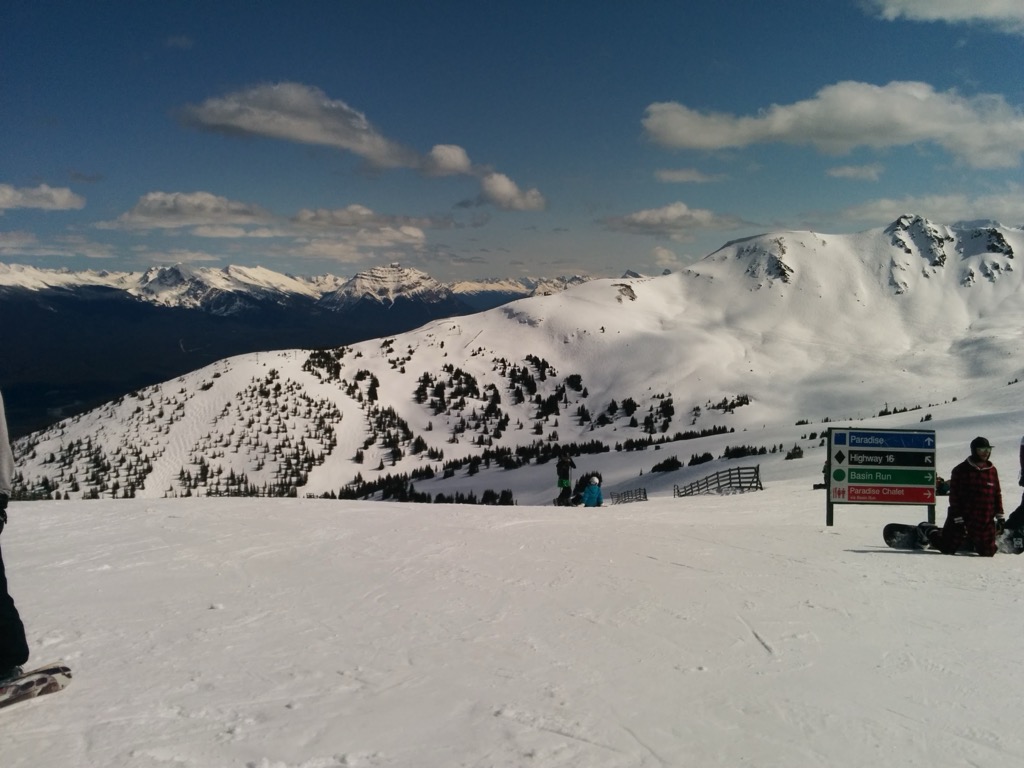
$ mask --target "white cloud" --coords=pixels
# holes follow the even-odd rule
[[[525,211],[542,210],[545,206],[544,197],[535,188],[522,193],[509,178],[486,167],[474,166],[464,148],[453,144],[437,144],[424,156],[382,135],[363,114],[340,100],[330,99],[318,88],[290,82],[258,85],[217,98],[211,98],[198,105],[188,105],[182,111],[183,122],[201,129],[232,135],[258,136],[336,148],[351,152],[380,168],[413,168],[429,176],[471,175],[479,178],[482,189],[478,203],[489,202],[504,210]]]
[[[492,171],[481,178],[481,189],[483,199],[504,210],[531,211],[543,210],[547,204],[542,194],[536,188],[523,191],[506,175]]]
[[[655,265],[662,269],[673,270],[677,270],[683,266],[680,257],[673,251],[667,248],[660,246],[656,246],[652,251],[652,257]]]
[[[1011,226],[1024,226],[1024,190],[1017,187],[1010,187],[1005,192],[972,197],[962,194],[922,196],[907,196],[900,198],[881,198],[845,209],[840,213],[846,220],[882,224],[890,222],[902,214],[910,212],[924,216],[935,221],[954,222],[959,220],[994,219]]]
[[[367,207],[358,204],[354,204],[342,209],[301,209],[293,219],[297,224],[324,227],[354,227],[372,225],[378,216]]]
[[[291,219],[291,224],[297,233],[305,234],[289,250],[289,255],[345,263],[357,263],[372,257],[402,259],[412,252],[421,250],[426,243],[427,238],[421,225],[434,225],[433,221],[381,215],[362,205],[351,205],[342,209],[303,209]]]
[[[679,241],[690,240],[699,230],[725,230],[737,228],[746,224],[740,218],[729,215],[717,214],[709,210],[689,208],[685,203],[677,202],[661,208],[643,210],[620,217],[609,217],[603,220],[606,227],[611,230],[624,233],[665,237]]]
[[[79,235],[65,235],[54,238],[54,244],[61,254],[69,256],[81,256],[92,259],[102,259],[113,258],[119,254],[112,245],[105,243],[100,243]]]
[[[301,257],[321,259],[343,263],[356,263],[371,257],[393,256],[401,257],[411,249],[416,250],[422,248],[426,241],[425,233],[416,227],[405,226],[368,230],[360,230],[338,238],[315,238],[298,244],[289,250],[289,254]]]
[[[233,225],[262,225],[272,219],[271,215],[259,207],[251,204],[233,201],[207,192],[171,193],[157,191],[144,195],[131,210],[123,214],[115,222],[103,222],[96,224],[96,228],[111,229],[140,230]]]
[[[292,236],[293,233],[276,228],[262,227],[251,229],[229,225],[201,225],[192,229],[191,234],[201,237],[210,238],[232,239],[247,238],[276,238]]]
[[[710,150],[770,143],[809,144],[824,152],[841,154],[858,147],[884,148],[926,142],[937,144],[973,167],[984,168],[1017,167],[1024,152],[1024,114],[1007,104],[1001,95],[985,94],[969,98],[952,91],[940,93],[924,82],[892,82],[884,86],[846,81],[823,88],[811,99],[788,105],[771,105],[750,118],[721,113],[701,112],[673,102],[651,104],[642,123],[651,139],[665,147]]]
[[[398,227],[389,227],[373,230],[362,231],[353,239],[360,247],[375,248],[386,248],[398,246],[405,246],[420,247],[426,243],[425,233],[419,228],[412,226],[400,226]]]
[[[828,175],[835,178],[842,178],[869,181],[878,181],[885,168],[880,164],[869,164],[867,165],[849,165],[833,167],[827,170]]]
[[[356,228],[369,229],[378,229],[411,226],[417,228],[448,229],[454,225],[451,217],[430,218],[426,217],[413,217],[379,214],[364,205],[355,204],[339,209],[302,209],[291,220],[292,224],[303,229],[336,229],[340,230]]]
[[[420,163],[416,153],[386,138],[373,127],[364,115],[340,100],[329,99],[321,89],[296,83],[261,84],[218,98],[208,99],[201,104],[188,106],[182,111],[185,123],[204,129],[231,134],[268,137],[308,144],[328,146],[349,151],[379,167],[415,167]]]
[[[9,248],[21,248],[33,246],[39,241],[34,233],[26,231],[0,231],[0,253]]]
[[[55,257],[60,258],[83,257],[94,259],[112,258],[116,255],[112,246],[88,240],[80,236],[61,236],[42,243],[34,233],[23,231],[11,231],[9,232],[0,232],[0,257],[12,259],[19,258]]]
[[[82,209],[85,204],[85,199],[66,188],[54,188],[44,184],[31,188],[19,188],[6,184],[0,184],[0,211],[11,209],[68,210]]]
[[[221,257],[206,252],[187,249],[153,250],[146,249],[136,251],[136,253],[150,263],[157,264],[176,264],[207,263],[221,261]]]
[[[347,264],[358,263],[367,259],[367,254],[359,249],[357,245],[345,241],[316,239],[305,243],[290,251],[294,255],[301,258],[318,259]]]
[[[256,206],[231,200],[205,192],[181,193],[155,192],[142,196],[134,208],[113,221],[97,224],[99,228],[143,232],[155,230],[179,230],[198,237],[221,239],[262,238],[287,238],[287,242],[271,249],[292,255],[346,262],[371,257],[401,257],[424,246],[426,239],[424,228],[448,228],[453,226],[451,218],[434,219],[381,215],[362,205],[353,205],[340,209],[303,209],[290,219],[274,215]],[[219,260],[219,256],[205,255],[200,251],[169,251],[157,254],[145,247],[142,252],[151,260],[197,261]]]
[[[660,169],[655,172],[656,179],[665,183],[706,183],[720,181],[725,177],[721,175],[712,175],[706,174],[696,169]]]
[[[940,21],[951,23],[985,23],[1006,32],[1019,34],[1024,33],[1024,4],[1019,0],[869,0],[869,6],[877,11],[882,18],[892,21],[902,17],[910,20],[931,22]]]
[[[455,145],[435,145],[424,159],[423,169],[426,174],[434,176],[459,175],[465,175],[473,172],[473,166],[466,151],[462,147]]]

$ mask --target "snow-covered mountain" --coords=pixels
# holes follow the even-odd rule
[[[169,267],[154,267],[142,273],[133,285],[126,278],[122,278],[129,294],[160,305],[209,310],[215,314],[229,314],[255,308],[255,300],[269,300],[284,304],[296,298],[316,301],[329,289],[340,282],[338,278],[324,278],[318,281],[284,275],[259,267],[229,266],[219,270],[203,268],[197,269],[180,264]]]
[[[434,319],[468,314],[543,290],[550,293],[585,279],[576,277],[545,281],[506,281],[498,291],[483,283],[465,283],[454,289],[417,270],[394,265],[370,269],[347,279],[330,275],[296,277],[257,267],[231,266],[219,269],[182,265],[155,267],[141,273],[92,271],[76,272],[0,264],[0,322],[18,331],[3,338],[0,386],[13,402],[8,414],[12,430],[20,435],[144,385],[156,383],[239,353],[283,348],[333,346],[408,330]]]
[[[977,433],[993,440],[1007,510],[1020,498],[1013,480],[1024,421],[1021,392],[1020,231],[999,226],[947,227],[908,217],[883,230],[850,237],[786,231],[730,244],[682,274],[608,280],[320,354],[296,350],[237,357],[133,394],[17,443],[19,469],[41,495],[106,498],[86,503],[13,501],[3,551],[36,663],[63,657],[77,676],[67,692],[9,710],[5,762],[14,768],[144,764],[289,766],[514,765],[889,766],[1015,765],[1024,749],[1015,709],[1019,667],[1009,653],[1024,626],[1016,601],[1024,560],[1005,554],[989,559],[893,552],[880,541],[883,522],[921,520],[922,507],[841,506],[834,527],[824,528],[821,432],[843,413],[867,428],[935,428],[940,472],[960,461]],[[416,493],[481,498],[483,489],[506,489],[521,506],[492,508],[298,499],[153,498],[269,489],[318,494],[358,472],[367,481],[412,472]],[[554,469],[528,442],[549,446],[578,439],[577,472],[602,474],[606,493],[646,487],[650,501],[596,510],[553,508]],[[673,485],[736,464],[759,464],[765,489],[749,494],[674,498]],[[714,460],[660,473],[656,466],[706,454]],[[755,457],[720,458],[727,447],[767,448]],[[399,478],[373,493],[379,497],[409,486]],[[622,393],[613,409],[597,410],[612,392]],[[743,395],[717,396],[740,381]],[[656,433],[641,430],[651,414]]]
[[[461,302],[449,288],[423,272],[396,264],[372,268],[359,274],[335,290],[325,293],[320,297],[319,305],[347,316],[359,316],[364,323],[378,327],[381,335],[411,328],[413,318],[424,322],[429,319],[462,315],[472,312],[473,308]]]
[[[401,301],[435,303],[456,300],[465,295],[473,298],[465,303],[473,310],[488,308],[537,293],[553,293],[587,280],[583,276],[537,279],[530,278],[508,279],[498,278],[442,284],[420,270],[395,264],[371,268],[348,278],[328,274],[309,277],[283,274],[261,267],[228,266],[221,268],[195,267],[182,264],[154,267],[143,272],[73,271],[38,268],[19,264],[0,264],[0,299],[17,291],[40,293],[57,289],[65,293],[81,289],[108,289],[121,292],[135,299],[165,307],[205,310],[214,314],[225,315],[252,310],[269,300],[283,306],[316,303],[328,309],[342,311],[373,301],[387,307]]]
[[[344,307],[366,301],[372,301],[387,305],[393,305],[402,298],[423,300],[429,302],[438,302],[448,300],[452,294],[451,290],[423,272],[396,264],[374,268],[359,274],[335,290],[323,296],[324,302],[330,306]]]
[[[607,484],[647,484],[650,501],[595,509],[544,506],[480,507],[298,499],[188,499],[13,502],[2,542],[8,578],[29,635],[33,666],[59,657],[70,663],[76,678],[65,692],[4,711],[4,768],[242,768],[451,768],[455,766],[638,768],[667,766],[809,768],[1012,768],[1024,753],[1018,698],[1023,676],[1012,652],[1024,630],[1019,596],[1024,557],[1000,554],[991,559],[889,551],[880,539],[883,522],[923,520],[923,508],[842,507],[832,528],[824,528],[824,494],[815,490],[822,448],[799,460],[758,456],[766,489],[748,494],[679,498],[649,470],[667,449],[577,457],[581,469],[602,469]],[[963,459],[966,443],[980,432],[994,441],[1008,508],[1019,499],[1011,468],[1023,412],[1019,398],[965,398],[936,417],[943,466]],[[554,495],[551,464],[512,472],[491,469],[521,500],[534,483]],[[914,429],[916,420],[904,414],[867,423]]]
[[[320,495],[431,498],[502,491],[500,474],[481,472],[488,466],[523,472],[544,464],[560,444],[593,455],[657,444],[684,464],[746,450],[775,451],[822,425],[911,410],[926,419],[960,397],[1017,382],[1024,364],[1024,300],[1016,256],[1024,246],[1024,231],[1002,227],[964,229],[905,216],[889,227],[849,236],[783,231],[731,243],[685,271],[660,277],[593,280],[558,294],[526,298],[480,314],[434,321],[412,331],[323,351],[292,350],[224,359],[164,384],[147,387],[18,442],[21,492],[31,494],[168,496],[205,494]]]
[[[821,432],[845,414],[867,428],[935,428],[938,466],[948,472],[977,433],[993,440],[1007,510],[1017,503],[1014,469],[1024,416],[1020,386],[1020,231],[994,226],[995,235],[911,220],[853,238],[790,231],[730,244],[683,274],[601,281],[328,352],[284,351],[236,357],[132,394],[16,443],[22,486],[57,499],[101,496],[99,502],[11,502],[3,552],[36,663],[63,657],[77,676],[66,693],[10,709],[5,762],[14,768],[144,764],[289,766],[624,765],[934,766],[1015,764],[1024,749],[1015,714],[1018,667],[1007,655],[1024,623],[1016,604],[1024,559],[1001,554],[993,560],[893,552],[880,541],[883,522],[923,519],[922,507],[840,507],[834,528],[824,527]],[[644,487],[650,501],[594,510],[553,508],[554,470],[544,451],[559,443],[576,443],[578,473],[601,473],[606,494]],[[493,508],[352,501],[193,498],[212,493],[334,493],[380,481],[370,497],[482,500],[490,488],[520,504]],[[735,464],[759,466],[765,489],[751,494],[674,498],[673,486]],[[675,457],[688,466],[658,472]]]

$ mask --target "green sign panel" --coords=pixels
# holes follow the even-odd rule
[[[833,478],[840,482],[844,479],[849,483],[864,484],[909,485],[921,485],[935,487],[936,475],[933,470],[897,469],[884,469],[865,467],[851,467],[846,470],[836,470]],[[845,474],[845,478],[835,476]]]

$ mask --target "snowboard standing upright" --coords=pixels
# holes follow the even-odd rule
[[[70,668],[62,662],[58,661],[43,666],[24,673],[18,677],[0,684],[0,709],[9,706],[34,698],[63,690],[73,678]]]

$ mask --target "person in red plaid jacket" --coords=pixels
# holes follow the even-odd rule
[[[953,469],[950,477],[949,510],[943,529],[934,531],[929,537],[930,544],[945,554],[954,554],[960,549],[972,549],[981,556],[992,557],[997,550],[997,527],[1002,530],[1003,514],[1001,488],[996,468],[989,459],[993,448],[985,437],[977,437],[970,443],[971,455]]]

